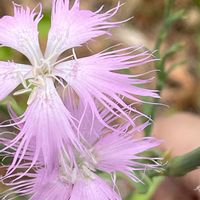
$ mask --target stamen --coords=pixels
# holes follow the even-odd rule
[[[27,104],[28,105],[29,105],[33,102],[36,97],[36,91],[37,90],[33,89],[28,99]]]
[[[59,78],[52,74],[47,77],[52,77],[53,78],[57,81],[58,81],[59,84],[65,89],[67,87],[67,83],[65,86],[63,83]]]
[[[54,63],[54,66],[60,64],[62,62],[66,61],[70,58],[74,57],[74,55],[71,55],[67,57],[57,61],[57,62]]]
[[[93,172],[88,166],[84,165],[82,167],[82,171],[84,175],[92,179],[95,179],[95,176]]]
[[[16,96],[21,95],[26,93],[31,92],[32,89],[30,88],[24,88],[26,89],[22,89],[15,92],[14,93],[13,95]]]
[[[36,86],[44,86],[45,84],[44,79],[41,77],[39,76],[35,79],[29,79],[28,82],[30,83],[29,86],[33,86],[31,85]]]
[[[25,78],[24,80],[24,77],[21,72],[20,73],[18,70],[17,75],[20,79],[22,84],[25,89],[29,89],[28,88]]]
[[[75,51],[74,47],[72,50],[73,56],[76,61],[78,60],[75,52]]]
[[[71,175],[71,182],[74,183],[76,182],[77,176],[77,170],[78,169],[74,168]]]

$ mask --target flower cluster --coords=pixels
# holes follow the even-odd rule
[[[77,58],[74,48],[78,47],[92,39],[105,34],[109,35],[108,29],[117,26],[123,22],[115,22],[109,21],[117,12],[121,5],[119,4],[114,8],[106,12],[102,12],[103,7],[95,12],[80,9],[80,0],[75,0],[71,8],[68,0],[52,0],[52,19],[45,54],[41,52],[38,37],[38,24],[42,17],[42,6],[40,5],[33,10],[14,4],[14,16],[5,16],[0,19],[0,44],[17,50],[25,55],[30,60],[30,65],[20,64],[12,62],[0,62],[0,99],[2,100],[21,84],[24,88],[14,92],[14,96],[26,93],[30,94],[27,104],[27,108],[23,115],[18,117],[12,109],[8,107],[13,123],[0,127],[13,126],[17,127],[17,133],[2,133],[0,141],[4,146],[0,153],[13,158],[2,181],[12,187],[4,193],[2,199],[11,199],[14,192],[20,195],[29,195],[31,200],[94,200],[121,200],[120,195],[116,187],[116,173],[121,172],[134,181],[141,181],[133,172],[137,170],[145,170],[149,168],[156,168],[157,164],[153,158],[148,158],[137,155],[144,151],[157,146],[160,142],[153,138],[145,138],[135,139],[134,135],[145,128],[149,123],[136,126],[135,119],[144,114],[142,114],[132,106],[136,103],[141,103],[140,96],[145,96],[159,98],[155,91],[142,88],[136,85],[147,83],[149,80],[138,79],[139,75],[120,74],[119,70],[141,65],[154,60],[148,51],[141,51],[142,47],[133,47],[101,52],[94,55],[82,58]],[[72,55],[63,59],[58,58],[64,51],[72,49]],[[107,182],[100,177],[103,172],[110,175],[111,181]],[[139,159],[148,159],[150,164],[141,163]],[[133,103],[129,105],[123,98],[129,98]],[[116,120],[119,118],[124,119],[120,123]]]

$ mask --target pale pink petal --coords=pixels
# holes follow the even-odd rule
[[[105,171],[109,173],[116,172],[121,172],[125,174],[130,177],[133,181],[140,181],[134,174],[134,170],[146,170],[158,167],[158,163],[154,163],[150,164],[140,162],[139,159],[144,159],[137,154],[142,153],[145,151],[158,146],[161,142],[160,141],[155,139],[156,138],[150,138],[133,139],[133,136],[131,135],[122,134],[122,135],[115,133],[112,134],[108,134],[97,142],[97,144],[93,147],[94,149],[94,153],[96,156],[97,168],[100,170]],[[148,161],[148,159],[153,161],[154,158],[146,158]]]
[[[6,185],[13,188],[9,189],[2,194],[3,195],[2,199],[9,199],[13,194],[17,194],[19,196],[30,196],[30,200],[69,200],[70,195],[72,188],[72,184],[71,184],[66,181],[62,180],[59,174],[59,170],[58,169],[54,169],[51,173],[48,173],[45,168],[40,168],[42,169],[38,169],[34,172],[27,173],[26,176],[16,181],[14,180],[23,173],[21,172],[16,173],[12,175],[11,175],[5,179],[4,180],[5,185]]]
[[[101,9],[96,12],[94,12],[87,10],[81,10],[79,0],[75,0],[74,5],[70,8],[69,4],[69,0],[53,0],[52,13],[52,21],[51,28],[49,34],[47,47],[45,55],[46,58],[51,57],[54,61],[64,51],[73,47],[79,46],[84,43],[98,36],[109,33],[105,29],[116,27],[118,23],[114,22],[110,22],[109,19],[116,13],[120,6],[119,5],[115,8],[104,13],[101,13]]]
[[[67,200],[69,199],[72,187],[72,184],[70,184],[66,181],[62,180],[59,173],[59,170],[55,170],[50,174],[45,174],[45,171],[43,170],[37,174],[37,179],[35,179],[34,185],[31,198],[29,199],[32,200],[46,200],[44,199],[51,200]]]
[[[31,70],[32,70],[31,66],[28,65],[18,64],[11,62],[0,62],[0,100],[2,100],[7,96],[21,83],[26,79],[30,77]]]
[[[81,151],[83,148],[79,141],[78,137],[72,129],[73,123],[71,116],[58,95],[53,83],[52,79],[47,79],[44,87],[39,87],[35,89],[35,93],[32,94],[32,102],[28,107],[21,120],[16,123],[20,124],[24,124],[20,131],[14,139],[8,145],[6,149],[15,145],[19,143],[12,163],[9,168],[8,173],[10,173],[16,169],[24,158],[28,149],[29,149],[34,142],[35,148],[34,153],[30,167],[34,165],[37,161],[40,156],[42,156],[44,160],[44,165],[50,168],[54,167],[59,161],[59,156],[62,151],[62,154],[65,148],[68,154],[68,159],[73,162],[74,151],[72,150],[72,146]]]
[[[83,137],[84,138],[86,143],[90,146],[100,137],[101,133],[101,131],[104,127],[96,118],[90,107],[86,106],[81,102],[79,101],[77,96],[73,90],[72,91],[71,87],[68,87],[64,89],[63,101],[66,107],[75,119],[76,119],[77,129]],[[109,115],[108,111],[99,109],[100,114],[104,120]],[[113,115],[109,117],[113,119]],[[62,89],[61,87],[61,92],[63,92]]]
[[[106,108],[116,115],[123,114],[132,124],[133,121],[126,112],[132,111],[136,113],[142,114],[130,105],[124,102],[123,99],[125,97],[132,100],[134,104],[135,103],[142,103],[139,97],[145,96],[158,98],[158,94],[154,90],[146,89],[136,86],[147,83],[152,80],[141,80],[136,77],[140,75],[130,75],[117,73],[118,70],[122,69],[126,69],[135,66],[139,66],[150,62],[154,60],[151,54],[147,51],[138,54],[139,47],[138,49],[130,48],[123,49],[109,52],[110,53],[101,53],[88,57],[73,60],[66,62],[61,63],[56,66],[54,70],[54,74],[64,79],[72,89],[76,92],[80,99],[84,104],[89,106],[94,114],[101,120],[98,114],[96,103],[101,104]]]
[[[96,176],[92,177],[94,178],[80,178],[74,185],[71,196],[70,200],[121,200],[121,197],[115,192],[113,188],[112,188],[103,180],[100,177]]]
[[[40,20],[42,16],[41,11],[41,4],[39,7],[39,14],[38,12],[37,14],[35,9],[31,11],[28,7],[24,8],[21,6],[14,4],[14,15],[12,16],[5,16],[1,18],[0,19],[0,44],[4,46],[10,47],[15,49],[22,53],[29,58],[30,62],[34,65],[40,62],[41,54],[42,56],[41,51],[39,46],[38,37],[38,32],[37,27]]]

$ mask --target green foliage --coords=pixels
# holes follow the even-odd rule
[[[154,177],[151,181],[148,186],[148,191],[147,189],[146,193],[141,193],[140,190],[136,190],[130,197],[129,196],[127,200],[147,200],[151,199],[151,198],[162,181],[163,181],[164,177]],[[141,187],[144,187],[144,185],[141,185]]]
[[[161,93],[162,90],[166,82],[168,73],[177,66],[176,64],[170,67],[169,71],[166,71],[166,63],[171,57],[182,49],[183,45],[177,42],[171,46],[164,52],[160,51],[163,44],[167,39],[168,33],[170,32],[170,28],[174,25],[174,23],[183,18],[185,14],[185,11],[183,10],[174,11],[173,8],[175,1],[173,0],[166,0],[165,3],[165,9],[163,23],[161,26],[160,31],[158,35],[157,40],[155,44],[155,48],[156,52],[155,54],[156,58],[160,58],[161,59],[155,62],[155,67],[158,71],[157,76],[156,90],[157,90]],[[154,104],[150,105],[146,103],[143,107],[143,112],[149,116],[153,119],[155,118],[156,109]],[[152,131],[152,127],[150,126],[145,129],[145,134],[146,136],[150,136]],[[154,103],[159,104],[159,99],[155,99],[157,100],[154,100]]]
[[[13,50],[7,47],[1,47],[0,50],[0,60],[9,60],[9,59],[12,55],[13,54]]]
[[[48,34],[50,27],[51,20],[50,19],[50,13],[48,12],[44,12],[44,15],[42,19],[39,24],[39,29],[40,37],[42,38],[46,38]]]
[[[198,8],[200,9],[200,0],[193,0],[193,1]]]

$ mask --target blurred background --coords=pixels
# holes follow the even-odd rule
[[[158,71],[156,76],[155,70],[150,76],[156,77],[152,83],[145,87],[160,89],[161,103],[168,106],[159,105],[155,108],[148,104],[139,108],[154,119],[154,125],[147,130],[146,135],[154,135],[164,141],[160,148],[164,154],[171,158],[175,156],[182,155],[200,146],[200,0],[176,0],[172,1],[168,0],[123,0],[124,4],[113,20],[120,21],[128,18],[132,18],[117,29],[112,30],[112,38],[102,37],[86,44],[84,48],[80,48],[76,49],[78,57],[89,55],[107,48],[113,45],[121,43],[125,46],[142,45],[147,49],[152,51],[157,50],[153,53],[160,60],[145,66],[132,69],[126,73],[132,73],[137,74],[156,69]],[[197,188],[200,183],[200,170],[198,169],[182,177],[158,177],[152,180],[146,180],[144,185],[136,185],[129,182],[128,180],[120,179],[118,184],[121,189],[123,198],[127,200],[196,200],[200,199],[200,193]],[[47,35],[50,25],[50,18],[51,0],[15,0],[15,3],[35,7],[37,3],[42,2],[44,7],[44,16],[39,26],[40,32],[40,41],[42,49],[45,50]],[[24,103],[24,97],[14,97],[10,96],[4,101],[0,103],[0,117],[1,121],[7,119],[8,115],[6,111],[6,103],[10,100],[18,114],[22,113],[26,106]],[[110,9],[117,5],[118,0],[81,0],[82,8],[90,9],[94,11],[104,5],[104,10]],[[26,57],[11,49],[4,47],[0,49],[0,60],[13,60],[16,62],[27,63]],[[12,14],[12,1],[8,0],[0,0],[0,17],[6,14]],[[4,190],[3,184],[0,189]]]

